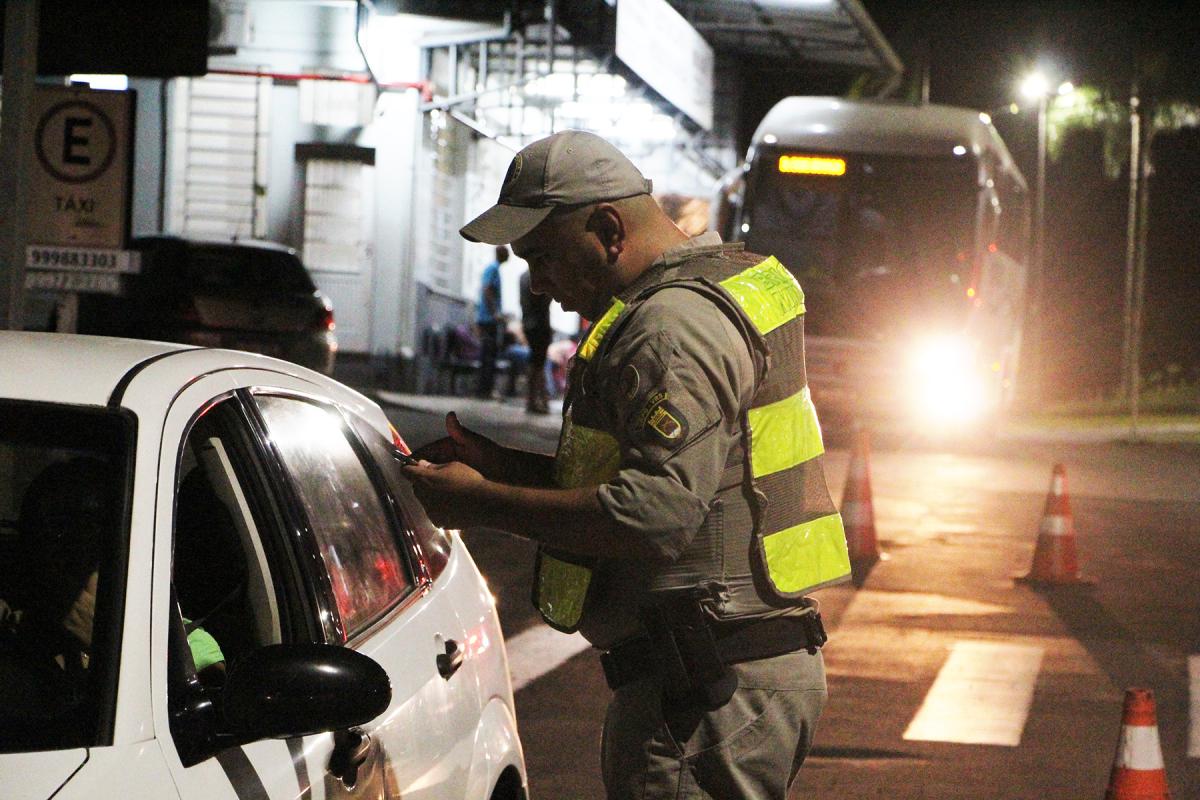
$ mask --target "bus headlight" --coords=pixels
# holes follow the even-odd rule
[[[978,359],[970,342],[960,336],[938,336],[915,342],[911,351],[908,378],[910,382],[910,395],[915,415],[925,423],[943,425],[961,425],[973,422],[985,415],[989,408],[987,382],[977,363]]]

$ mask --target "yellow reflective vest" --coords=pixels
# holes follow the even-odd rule
[[[642,301],[663,288],[681,286],[693,289],[737,315],[746,338],[765,357],[754,399],[741,420],[742,440],[726,462],[727,475],[704,523],[681,557],[651,578],[651,592],[701,583],[736,584],[743,573],[752,578],[752,599],[773,607],[797,606],[808,591],[850,579],[850,566],[841,518],[829,495],[821,463],[824,450],[819,423],[806,382],[803,358],[804,295],[794,276],[774,257],[764,259],[727,247],[652,269],[622,293],[592,327],[577,352],[571,380],[573,385],[587,368],[600,366],[623,321]],[[593,420],[584,403],[569,402],[555,462],[554,481],[561,489],[603,484],[616,476],[621,464],[620,444],[611,433],[587,424]],[[562,631],[575,631],[586,610],[593,573],[593,563],[542,546],[536,563],[533,599],[546,622]],[[735,597],[726,610],[733,616],[746,608]]]

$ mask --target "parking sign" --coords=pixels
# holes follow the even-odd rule
[[[27,241],[32,245],[119,249],[126,244],[128,229],[132,131],[133,93],[70,87],[37,87],[33,108],[36,119]]]

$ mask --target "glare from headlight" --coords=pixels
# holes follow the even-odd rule
[[[932,337],[914,345],[910,365],[911,396],[916,414],[923,422],[940,426],[959,426],[973,422],[983,416],[988,407],[988,394],[985,382],[977,366],[974,352],[968,341],[960,337]]]

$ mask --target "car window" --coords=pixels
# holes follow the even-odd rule
[[[104,744],[110,735],[119,647],[125,547],[132,421],[119,413],[43,404],[0,402],[0,751],[64,749]]]
[[[261,395],[255,396],[266,425],[268,434],[288,472],[314,538],[341,623],[342,636],[348,639],[366,628],[406,595],[415,586],[411,571],[400,545],[395,524],[357,450],[341,415],[330,407],[291,397]]]
[[[190,429],[181,452],[176,489],[172,565],[172,582],[191,646],[196,670],[202,674],[217,661],[232,660],[256,647],[283,642],[288,609],[281,577],[271,565],[273,561],[281,574],[288,559],[270,550],[280,537],[266,534],[282,525],[254,490],[252,472],[245,459],[244,422],[235,400],[226,400],[209,409]]]
[[[259,297],[298,293],[306,295],[315,291],[315,287],[301,261],[292,254],[260,247],[212,245],[193,245],[189,250],[187,265],[188,282],[196,293],[229,297]]]
[[[413,494],[410,481],[403,475],[400,462],[393,456],[394,444],[362,420],[354,419],[353,424],[360,437],[379,466],[392,496],[396,501],[402,525],[409,531],[420,551],[420,556],[429,574],[430,579],[436,581],[445,568],[450,558],[453,540],[447,532],[433,524]]]

